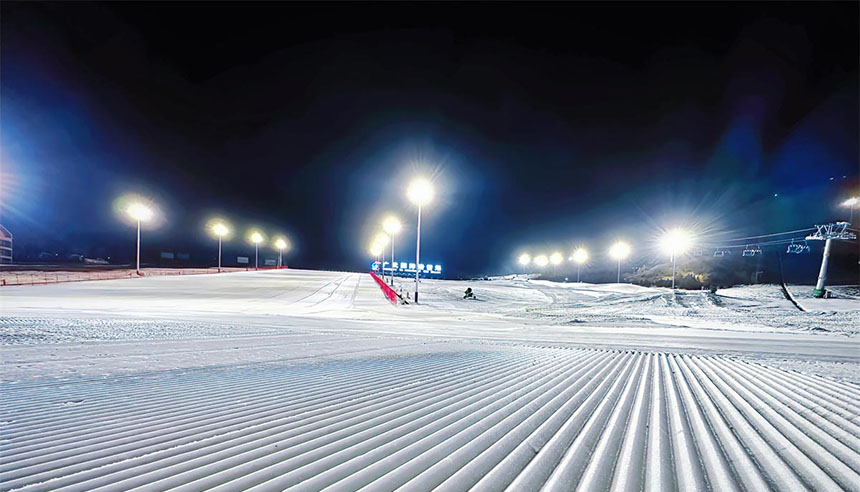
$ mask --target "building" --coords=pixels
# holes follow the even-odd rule
[[[0,264],[8,264],[12,263],[13,251],[12,234],[0,223]]]

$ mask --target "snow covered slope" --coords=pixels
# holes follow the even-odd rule
[[[850,288],[802,313],[775,286],[753,286],[722,290],[715,295],[622,285],[555,284],[541,281],[422,282],[422,305],[391,306],[367,274],[284,270],[4,288],[0,291],[0,373],[0,490],[417,490],[781,490],[860,490],[860,391],[858,385],[857,299]],[[461,299],[466,285],[476,290],[478,301]],[[810,300],[795,292],[801,305]]]

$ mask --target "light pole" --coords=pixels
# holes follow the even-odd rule
[[[588,260],[588,253],[585,248],[579,247],[574,253],[571,258],[577,265],[577,282],[580,283],[580,277],[582,264]]]
[[[221,273],[222,242],[222,237],[229,232],[227,226],[222,223],[217,223],[211,227],[213,231],[218,237],[218,272]]]
[[[841,206],[849,208],[849,226],[853,225],[853,214],[854,210],[860,202],[860,198],[856,197],[851,197],[841,203]]]
[[[395,236],[402,230],[402,225],[398,218],[389,215],[383,222],[383,228],[390,237],[391,239],[391,263],[392,267],[391,276],[391,285],[394,286],[394,268],[393,266],[395,261],[394,248]],[[384,268],[383,270],[383,279],[384,277]]]
[[[411,182],[407,190],[407,196],[410,201],[418,207],[416,250],[415,295],[414,302],[418,304],[418,290],[420,267],[420,246],[421,218],[422,206],[430,203],[434,194],[434,190],[432,185],[429,181],[419,178]]]
[[[262,235],[258,232],[254,232],[251,236],[251,240],[255,246],[255,270],[258,270],[258,251],[259,243],[263,241]]]
[[[141,276],[140,267],[140,249],[141,227],[141,222],[145,222],[151,219],[153,215],[152,209],[141,203],[133,203],[126,209],[129,216],[135,220],[137,225],[136,268],[136,274]]]
[[[278,239],[277,239],[275,244],[279,251],[278,266],[279,270],[282,266],[282,256],[283,250],[287,247],[287,243],[285,239],[281,238],[280,238]]]
[[[663,250],[670,254],[672,263],[672,290],[675,291],[676,275],[676,263],[677,255],[686,252],[692,243],[691,235],[687,231],[677,228],[675,228],[664,233],[660,240],[660,244]]]
[[[617,260],[617,283],[620,283],[620,268],[622,259],[626,258],[629,254],[631,250],[630,246],[625,242],[621,241],[617,241],[610,247],[609,253],[611,257]]]

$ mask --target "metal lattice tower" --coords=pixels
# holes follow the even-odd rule
[[[827,268],[833,240],[852,240],[856,239],[856,235],[847,230],[849,223],[841,221],[839,222],[820,225],[816,224],[816,232],[806,237],[807,240],[824,240],[825,244],[819,276],[813,292],[813,297],[824,297],[826,292],[825,285],[827,272]]]

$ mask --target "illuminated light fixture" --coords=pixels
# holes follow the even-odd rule
[[[556,265],[560,264],[563,260],[563,259],[562,255],[558,252],[553,252],[555,253],[552,253],[549,259],[551,264]]]
[[[392,262],[394,265],[395,255],[394,249],[395,245],[395,238],[397,234],[399,234],[402,229],[402,225],[398,218],[392,215],[390,215],[383,220],[382,225],[385,232],[391,236],[391,256]],[[390,284],[394,287],[394,272],[392,269]]]
[[[434,189],[432,184],[427,179],[419,178],[412,181],[407,188],[407,197],[412,203],[420,207],[430,203],[434,196]]]
[[[620,269],[621,261],[629,255],[631,251],[630,246],[626,242],[622,241],[617,241],[609,248],[609,254],[612,258],[617,260],[618,267],[617,274],[617,282],[620,283]]]
[[[386,247],[390,239],[385,233],[380,233],[376,235],[371,243],[370,250],[371,255],[378,258],[380,255],[384,254],[385,247]]]
[[[576,249],[571,258],[577,265],[577,282],[580,282],[581,272],[582,265],[587,261],[589,256],[587,250],[582,247]]]
[[[545,267],[549,262],[548,257],[544,255],[540,255],[534,258],[534,260],[535,264],[539,267]]]
[[[218,272],[221,272],[222,243],[223,236],[229,233],[228,227],[224,223],[218,222],[213,224],[211,228],[212,232],[218,237]]]
[[[434,194],[434,189],[432,183],[423,178],[416,178],[408,185],[406,193],[409,200],[418,207],[417,224],[416,251],[416,263],[420,263],[421,214],[422,207],[432,201]],[[415,271],[415,290],[414,303],[418,303],[419,270]]]
[[[275,246],[279,251],[278,268],[282,268],[282,258],[283,250],[288,247],[288,242],[283,238],[278,238],[275,242]]]
[[[396,235],[400,232],[402,228],[402,224],[396,217],[392,216],[387,216],[384,220],[382,224],[384,229],[386,233],[392,236]]]
[[[146,205],[141,203],[132,203],[127,209],[127,213],[130,217],[139,222],[145,222],[149,220],[153,217],[154,213],[152,209]]]
[[[259,245],[264,239],[263,235],[257,231],[253,231],[249,237],[250,241],[255,244],[255,270],[258,270],[258,253]]]
[[[670,255],[672,262],[672,289],[675,290],[676,265],[677,255],[682,254],[688,250],[693,242],[691,234],[689,232],[679,228],[675,228],[665,232],[659,241],[660,246],[663,251]]]
[[[530,263],[532,259],[530,255],[526,253],[522,253],[518,258],[518,263],[522,266],[526,266]]]
[[[659,243],[662,250],[671,256],[685,253],[693,243],[691,233],[682,229],[676,228],[667,231],[661,236]]]
[[[152,208],[143,203],[135,202],[129,205],[126,209],[126,213],[137,222],[137,235],[136,258],[136,271],[137,275],[141,275],[140,268],[140,254],[141,222],[146,222],[153,218],[154,212]]]

